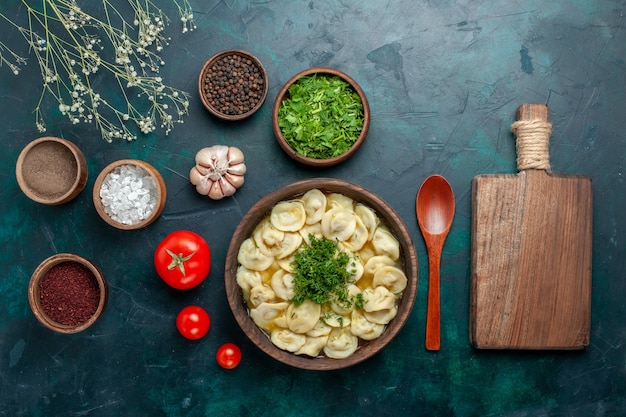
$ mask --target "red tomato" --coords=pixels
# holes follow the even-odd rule
[[[226,343],[219,348],[216,355],[216,360],[220,366],[226,369],[232,369],[238,366],[242,358],[242,353],[238,346],[232,343]]]
[[[154,263],[157,273],[166,283],[174,288],[182,290],[193,288],[203,282],[209,273],[211,264],[211,251],[206,241],[199,235],[190,231],[180,230],[171,233],[163,239],[156,249],[154,256]]]
[[[190,340],[197,340],[203,337],[208,333],[210,326],[210,318],[207,312],[202,307],[196,306],[187,306],[180,311],[176,320],[176,326],[181,335]]]

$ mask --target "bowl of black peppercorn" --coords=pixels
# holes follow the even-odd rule
[[[268,89],[267,74],[260,60],[250,53],[240,50],[225,50],[214,55],[206,61],[201,70],[198,81],[199,96],[205,108],[212,114],[220,119],[234,121],[246,118],[255,113],[264,103]]]

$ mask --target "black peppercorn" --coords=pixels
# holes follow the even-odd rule
[[[203,96],[203,101],[216,111],[227,116],[239,116],[248,113],[256,107],[264,96],[266,84],[263,78],[264,73],[255,60],[244,57],[236,53],[228,53],[218,58],[204,70],[201,80],[200,91]]]

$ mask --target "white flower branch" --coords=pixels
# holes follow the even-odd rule
[[[183,123],[183,117],[188,114],[188,94],[164,83],[158,72],[165,63],[161,57],[162,50],[170,41],[165,35],[165,29],[170,20],[151,0],[125,0],[134,12],[133,21],[129,22],[111,0],[101,0],[103,15],[101,19],[83,11],[74,0],[41,0],[41,8],[31,7],[32,1],[22,0],[28,14],[28,27],[19,26],[0,12],[0,17],[10,23],[24,38],[37,62],[42,80],[42,90],[34,111],[36,127],[41,132],[46,131],[46,123],[42,107],[47,96],[57,103],[59,112],[72,123],[94,123],[104,139],[109,142],[117,139],[134,140],[138,137],[128,125],[134,123],[141,133],[148,134],[161,127],[168,135],[175,123]],[[0,66],[5,65],[17,76],[27,61],[0,41]],[[171,0],[177,8],[182,24],[182,33],[196,29],[188,0]],[[120,92],[118,97],[102,94],[97,88],[96,76],[103,72],[114,78]]]

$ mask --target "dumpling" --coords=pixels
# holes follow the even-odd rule
[[[302,236],[298,233],[280,231],[273,226],[269,220],[265,219],[256,227],[253,233],[253,238],[259,249],[265,255],[274,257],[278,259],[288,256],[297,250],[300,246],[302,242]]]
[[[280,244],[284,239],[285,232],[275,228],[268,219],[263,219],[255,228],[252,235],[256,244],[261,252],[269,256],[276,256],[276,248],[280,249]]]
[[[346,303],[336,300],[330,304],[331,310],[336,313],[343,316],[347,315],[354,309],[354,305],[353,300],[361,293],[361,289],[357,286],[353,284],[350,284],[347,289],[348,302]]]
[[[342,241],[346,241],[353,235],[356,230],[357,225],[356,220],[356,215],[351,211],[340,208],[333,208],[324,213],[321,221],[322,227],[322,233],[325,238],[333,241],[337,240]]]
[[[317,223],[320,221],[325,211],[326,211],[327,199],[324,193],[317,189],[313,189],[308,191],[303,195],[301,199],[303,203],[306,214],[306,218],[305,223],[309,225]]]
[[[282,231],[295,232],[299,231],[304,226],[306,219],[306,212],[304,208],[304,204],[299,200],[294,200],[290,201],[283,201],[276,204],[271,210],[270,219],[271,224],[277,229]]]
[[[255,243],[252,238],[248,238],[242,242],[238,254],[238,262],[243,266],[250,270],[259,271],[263,271],[267,269],[273,264],[274,257],[263,254]]]
[[[384,266],[395,266],[395,261],[386,255],[376,255],[368,259],[364,266],[364,275],[368,276],[373,278],[377,270]]]
[[[315,327],[306,333],[307,336],[313,337],[326,336],[331,332],[332,328],[325,323],[321,320],[316,323]]]
[[[239,266],[236,273],[236,279],[237,283],[244,293],[245,294],[249,294],[251,288],[262,284],[262,279],[261,274],[257,271],[250,270],[243,266]]]
[[[361,260],[358,256],[352,256],[346,266],[346,269],[351,275],[353,282],[358,282],[363,275],[364,271],[364,266]]]
[[[372,340],[378,338],[382,333],[385,328],[384,324],[380,324],[369,321],[362,313],[357,310],[353,310],[351,318],[351,325],[350,330],[352,334],[364,340]]]
[[[354,232],[349,238],[341,243],[343,248],[347,251],[357,252],[363,247],[368,240],[369,235],[367,229],[360,218],[355,215],[356,225]]]
[[[386,287],[391,292],[394,294],[399,294],[406,288],[408,280],[404,272],[400,268],[393,266],[383,266],[378,269],[374,275],[372,283],[373,287],[382,286]]]
[[[277,265],[282,269],[290,273],[293,273],[293,269],[292,265],[294,261],[294,254],[292,254],[287,257],[282,258],[276,260]]]
[[[298,306],[291,304],[287,311],[287,324],[289,329],[295,333],[303,334],[312,330],[320,319],[321,309],[320,305],[310,300],[304,300],[303,303]]]
[[[375,251],[378,255],[386,255],[395,261],[398,260],[400,253],[400,247],[399,243],[389,230],[383,227],[379,226],[376,230],[372,239],[372,243],[374,247]]]
[[[379,220],[373,209],[370,208],[360,203],[357,203],[354,210],[356,215],[359,217],[367,229],[368,231],[368,240],[371,240],[375,231],[379,224]]]
[[[369,321],[383,325],[388,323],[396,316],[397,312],[397,306],[394,305],[392,308],[385,310],[381,310],[370,312],[364,312],[364,315]]]
[[[284,315],[289,305],[289,302],[281,302],[277,303],[261,303],[256,307],[249,310],[249,315],[258,327],[267,331],[271,329],[277,318]]]
[[[270,281],[270,285],[276,296],[281,299],[288,301],[292,299],[295,293],[294,290],[295,287],[293,275],[282,269],[278,269],[272,276]]]
[[[317,357],[320,353],[324,346],[327,344],[328,336],[324,334],[324,336],[315,337],[311,337],[307,336],[304,345],[298,350],[294,352],[297,355],[305,355],[313,357]]]
[[[281,242],[280,246],[281,250],[276,253],[276,258],[281,259],[289,256],[296,252],[300,247],[303,240],[302,236],[298,233],[290,232],[286,232],[284,240]]]
[[[369,287],[362,292],[364,301],[363,309],[367,312],[371,312],[390,309],[395,305],[396,299],[395,295],[389,291],[385,286],[379,286],[373,289]]]
[[[347,196],[340,193],[330,193],[327,197],[328,204],[329,208],[341,208],[346,209],[351,211],[353,210],[354,200],[350,197]]]
[[[279,348],[291,352],[295,352],[299,350],[305,344],[306,340],[306,336],[301,334],[297,334],[287,329],[275,329],[270,334],[270,338],[273,344]]]
[[[309,246],[311,246],[310,234],[319,239],[323,238],[321,222],[313,224],[309,225],[305,225],[299,232],[303,239],[305,243]]]
[[[329,326],[333,328],[342,328],[350,326],[350,319],[349,315],[341,315],[331,311],[327,312],[322,315],[322,320]]]
[[[249,301],[254,308],[263,303],[273,301],[275,298],[275,294],[273,290],[267,285],[263,284],[251,288],[250,292]]]
[[[358,347],[358,338],[351,333],[349,329],[345,328],[334,328],[331,332],[328,338],[328,341],[323,350],[327,357],[337,359],[341,359],[349,357],[355,352]]]

